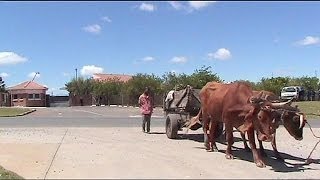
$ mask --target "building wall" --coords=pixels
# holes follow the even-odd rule
[[[38,99],[29,99],[28,96],[29,93],[27,93],[17,94],[17,98],[18,99],[14,99],[14,94],[16,94],[13,90],[11,93],[12,101],[12,106],[16,106],[31,107],[42,107],[46,106],[46,102],[45,95],[44,93],[40,93],[40,98]]]

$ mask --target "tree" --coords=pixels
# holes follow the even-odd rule
[[[131,104],[137,104],[140,94],[144,91],[147,86],[151,88],[153,95],[159,95],[163,94],[163,90],[161,87],[162,82],[161,78],[158,77],[153,74],[150,74],[152,75],[138,73],[138,74],[134,76],[127,82],[126,89],[126,93],[130,98]]]
[[[192,75],[191,73],[191,81],[189,85],[190,85],[195,88],[200,89],[204,86],[205,86],[207,82],[215,81],[218,82],[223,82],[223,81],[217,74],[212,72],[211,67],[212,66],[205,67],[207,66],[203,66],[199,69],[196,69]]]
[[[83,100],[84,96],[92,94],[93,88],[93,79],[85,79],[81,77],[80,77],[76,79],[75,78],[71,80],[71,81],[66,84],[65,83],[66,89],[70,93],[75,96],[79,96],[80,98],[80,102],[82,106],[83,104]]]
[[[256,84],[256,90],[264,90],[272,92],[277,95],[280,95],[281,89],[284,87],[288,85],[289,81],[289,77],[275,77],[270,78],[262,78],[261,81]]]
[[[1,76],[0,79],[0,92],[6,92],[5,86],[5,82],[3,80]]]
[[[221,78],[215,73],[214,74],[211,70],[211,66],[205,67],[207,66],[203,66],[199,69],[197,69],[190,75],[188,75],[184,73],[177,75],[174,73],[166,73],[163,77],[163,81],[164,91],[167,92],[173,89],[178,90],[185,88],[188,85],[192,86],[193,88],[200,89],[208,82],[214,81],[218,82],[222,82]]]

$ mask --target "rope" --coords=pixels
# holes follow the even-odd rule
[[[305,162],[305,164],[308,164],[312,163],[312,159],[310,159],[311,156],[313,152],[316,148],[317,146],[320,142],[320,137],[315,135],[312,129],[310,124],[307,122],[306,121],[306,125],[307,123],[314,137],[319,139],[319,141],[317,142],[312,150],[307,158]]]

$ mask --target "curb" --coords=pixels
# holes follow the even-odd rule
[[[9,116],[0,116],[1,117],[14,117],[23,116],[31,113],[37,110],[35,109],[31,109],[31,110],[20,114]]]

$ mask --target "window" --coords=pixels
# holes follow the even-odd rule
[[[40,94],[28,94],[28,99],[31,100],[40,100],[41,98],[40,99]]]
[[[40,94],[34,94],[34,99],[40,99]]]
[[[13,97],[13,99],[18,99],[18,95],[16,94],[14,94]]]

